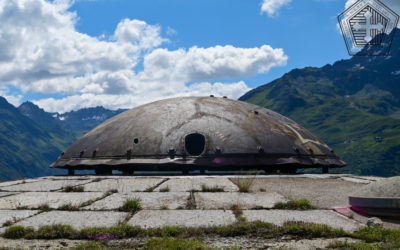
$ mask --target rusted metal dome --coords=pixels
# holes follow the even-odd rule
[[[71,175],[75,169],[93,169],[102,174],[111,173],[112,170],[119,170],[128,173],[135,171],[167,171],[212,170],[222,171],[233,170],[259,169],[268,172],[279,171],[292,174],[298,168],[323,168],[325,173],[329,168],[342,167],[346,165],[329,147],[308,131],[289,119],[275,112],[249,103],[210,96],[212,97],[187,97],[162,100],[137,107],[113,117],[95,128],[78,140],[63,153],[51,167],[69,169]]]

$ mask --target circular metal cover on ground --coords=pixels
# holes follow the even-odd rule
[[[137,107],[116,116],[108,120],[95,128],[78,140],[63,153],[51,167],[74,169],[95,169],[100,167],[117,170],[129,169],[134,170],[182,170],[187,169],[212,170],[269,169],[333,167],[342,167],[346,165],[329,147],[308,131],[286,117],[267,109],[251,104],[224,98],[208,97],[186,97],[162,100]]]
[[[389,178],[380,180],[367,185],[353,193],[349,198],[349,203],[352,207],[353,210],[367,214],[381,216],[385,216],[400,217],[400,176],[396,176]]]

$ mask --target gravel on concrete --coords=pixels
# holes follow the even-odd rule
[[[267,239],[260,237],[245,237],[241,236],[235,237],[225,237],[227,238],[211,236],[205,236],[203,242],[211,247],[219,249],[224,249],[233,247],[237,247],[241,249],[278,249],[280,250],[285,249],[308,250],[317,250],[324,249],[330,244],[334,242],[341,241],[356,242],[359,241],[351,238],[319,239],[310,239],[297,240],[289,239],[285,236],[280,239]]]
[[[59,239],[53,240],[38,240],[16,239],[18,240],[2,238],[0,236],[0,248],[11,249],[63,249],[67,249],[71,247],[74,247],[80,244],[87,242],[88,241],[78,240]]]
[[[377,181],[363,187],[353,192],[352,192],[351,196],[361,197],[372,198],[400,198],[400,176],[395,176],[397,177],[393,177]]]
[[[267,193],[268,192],[252,193],[226,192],[216,192],[214,193],[202,192],[195,193],[195,198],[196,204],[198,209],[230,209],[234,205],[235,205],[242,209],[267,208],[272,208],[276,203],[280,202],[284,202],[289,201],[281,195],[275,192]]]
[[[202,186],[204,185],[209,188],[213,187],[217,187],[222,188],[225,192],[234,191],[238,190],[237,186],[232,183],[228,178],[220,177],[206,177],[192,176],[188,176],[184,178],[172,178],[160,185],[155,191],[159,191],[159,190],[167,187],[173,192],[186,192],[194,190],[202,190]]]
[[[149,188],[154,187],[163,181],[164,181],[164,178],[120,178],[116,179],[106,179],[99,181],[93,181],[85,185],[84,184],[85,191],[101,191],[105,192],[114,189],[118,190],[119,193],[129,193],[137,191],[143,191]]]
[[[29,218],[15,224],[16,225],[29,226],[37,229],[42,226],[52,225],[57,224],[63,224],[70,225],[74,228],[79,230],[80,229],[94,227],[111,227],[116,225],[120,222],[124,221],[128,214],[124,212],[114,212],[92,211],[52,211],[48,212],[45,212]]]
[[[78,206],[82,203],[91,200],[95,200],[102,197],[103,193],[99,192],[26,192],[15,195],[0,198],[0,209],[16,209],[20,207],[37,208],[42,205],[47,205],[52,208],[57,208],[63,205],[69,204]]]
[[[74,186],[84,184],[89,182],[91,180],[69,180],[65,179],[67,180],[43,180],[32,182],[28,182],[10,186],[0,188],[4,191],[16,191],[37,192],[45,192],[56,191],[64,188],[68,186]]]
[[[360,229],[363,225],[342,215],[337,213],[330,210],[309,210],[305,211],[289,210],[243,210],[243,216],[249,221],[261,221],[271,223],[279,226],[288,221],[300,221],[310,223],[315,223],[328,225],[334,228],[342,228],[347,231],[352,232]]]
[[[145,228],[154,228],[168,226],[200,227],[222,226],[231,225],[237,220],[230,210],[223,211],[225,210],[141,210],[131,218],[128,222],[129,225],[138,226]]]
[[[83,208],[85,210],[112,210],[117,209],[122,206],[124,202],[128,199],[139,198],[143,209],[176,209],[180,207],[185,207],[188,198],[190,193],[186,192],[134,192],[129,194],[124,194],[116,193],[101,200],[97,201],[91,205]]]

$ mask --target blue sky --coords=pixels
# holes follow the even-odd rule
[[[130,108],[155,100],[177,96],[225,95],[236,99],[251,89],[267,83],[294,69],[308,66],[319,67],[337,60],[349,58],[344,42],[337,25],[337,17],[353,0],[134,0],[0,0],[0,95],[15,105],[27,100],[32,101],[48,111],[62,112],[101,105],[111,109]],[[392,2],[397,9],[399,3],[395,0],[384,0],[389,6]]]
[[[261,14],[262,1],[254,0],[247,1],[241,0],[204,0],[200,1],[182,0],[110,0],[88,1],[83,0],[78,2],[71,8],[77,12],[80,18],[77,27],[79,31],[95,36],[103,34],[111,35],[121,19],[125,18],[145,20],[149,24],[160,24],[166,37],[168,27],[176,31],[176,35],[170,36],[171,42],[164,46],[170,49],[187,48],[192,46],[207,47],[218,45],[232,45],[236,47],[257,47],[267,44],[275,48],[283,48],[289,59],[286,66],[274,68],[268,73],[250,77],[240,77],[252,88],[259,86],[277,78],[294,68],[310,66],[318,67],[348,57],[343,38],[337,28],[337,15],[344,11],[345,0],[306,0],[294,1],[280,9],[278,14],[271,18],[266,14]]]

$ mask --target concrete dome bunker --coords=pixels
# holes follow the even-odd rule
[[[184,173],[195,170],[200,172],[213,171],[262,170],[269,174],[278,171],[282,173],[295,173],[298,168],[322,168],[325,173],[330,168],[339,168],[345,166],[344,162],[324,143],[308,131],[289,119],[273,111],[251,104],[225,98],[211,97],[184,97],[167,99],[143,105],[124,112],[104,122],[73,143],[50,167],[68,169],[70,174],[74,174],[74,170],[95,170],[97,174],[111,174],[114,169],[130,175],[137,171],[180,171]]]

